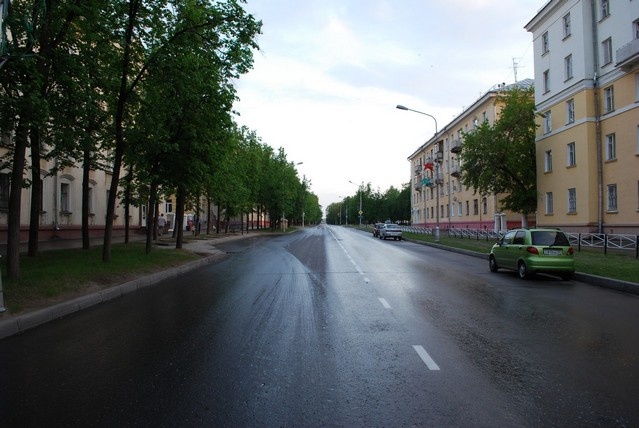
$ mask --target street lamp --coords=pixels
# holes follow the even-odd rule
[[[442,158],[441,154],[439,150],[440,148],[439,143],[436,143],[435,157],[434,161],[435,165],[435,179],[436,201],[436,226],[434,235],[435,237],[435,242],[440,242],[440,217],[439,194],[440,174]],[[396,108],[401,110],[410,111],[424,115],[425,115],[433,119],[435,123],[435,137],[438,133],[437,121],[435,117],[427,113],[408,108],[402,105],[397,105]]]
[[[359,212],[358,210],[359,218],[359,226],[361,229],[362,221],[362,213],[363,215],[362,208],[362,195],[363,181],[361,188],[358,184],[359,202]],[[349,183],[356,185],[356,184],[349,180]]]
[[[435,134],[439,133],[438,132],[437,121],[435,117],[427,113],[411,109],[402,105],[397,105],[396,108],[402,110],[410,111],[414,112],[431,117],[434,120],[435,124]]]

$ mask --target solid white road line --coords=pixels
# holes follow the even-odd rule
[[[387,301],[383,298],[378,298],[382,305],[385,309],[391,309],[391,307]]]
[[[413,345],[413,347],[420,357],[430,370],[440,370],[439,366],[438,366],[421,345]]]

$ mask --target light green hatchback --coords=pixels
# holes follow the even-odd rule
[[[489,257],[490,272],[497,272],[500,268],[516,270],[519,278],[524,279],[537,272],[549,273],[558,275],[564,280],[570,280],[575,271],[574,251],[567,237],[562,231],[554,229],[516,229],[507,232],[492,248]]]

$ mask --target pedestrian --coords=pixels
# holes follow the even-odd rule
[[[164,231],[164,229],[166,225],[166,220],[163,213],[162,213],[158,219],[158,235],[161,237]]]

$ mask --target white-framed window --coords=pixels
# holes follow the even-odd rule
[[[574,188],[569,188],[568,191],[568,213],[576,213],[577,211],[577,202],[576,189]]]
[[[543,89],[544,93],[546,93],[550,91],[550,70],[545,70],[543,73]]]
[[[603,64],[604,66],[611,63],[613,60],[613,56],[612,39],[608,38],[602,42],[602,54]]]
[[[165,202],[165,213],[172,213],[173,211],[172,212],[173,207],[173,203],[172,199],[167,199]]]
[[[574,142],[572,142],[567,144],[567,166],[570,167],[574,167],[576,164],[576,147]]]
[[[574,123],[575,121],[575,104],[574,99],[569,99],[571,100],[566,101],[566,122],[567,124]]]
[[[549,214],[547,215],[553,214],[554,209],[553,206],[553,193],[551,192],[546,192],[545,199],[545,214]]]
[[[552,150],[547,150],[544,155],[544,172],[552,172]]]
[[[616,137],[615,133],[612,133],[605,136],[605,144],[606,160],[615,160],[616,158]]]
[[[614,101],[614,89],[613,85],[608,87],[604,88],[604,112],[607,113],[613,112],[615,108]]]
[[[548,53],[549,51],[549,37],[548,32],[546,32],[542,34],[542,55]]]
[[[463,205],[461,201],[459,202],[458,203],[458,216],[461,217],[463,213]]]
[[[603,19],[610,15],[610,7],[609,0],[601,0],[601,19]]]
[[[551,132],[552,130],[552,119],[551,112],[550,110],[544,113],[544,133],[547,134]]]
[[[571,55],[566,56],[564,60],[565,80],[569,80],[569,79],[573,78],[573,67],[572,54],[569,54]]]
[[[563,35],[565,39],[571,35],[571,20],[570,13],[567,13],[563,18]]]
[[[482,214],[487,214],[487,199],[488,198],[484,197],[482,199]]]
[[[70,183],[62,182],[60,185],[60,212],[70,212]]]
[[[615,184],[608,184],[607,187],[607,211],[616,211],[618,210],[617,199],[617,185]]]

